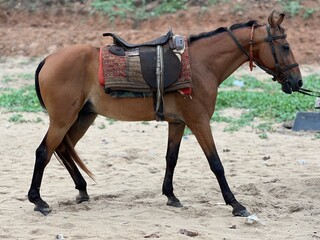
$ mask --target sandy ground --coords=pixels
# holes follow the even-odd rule
[[[185,207],[178,209],[166,206],[166,197],[162,195],[161,190],[165,167],[165,157],[167,138],[167,124],[160,122],[140,123],[111,121],[100,116],[77,146],[78,151],[96,177],[96,183],[86,176],[91,201],[76,205],[75,198],[77,192],[68,173],[54,157],[46,168],[41,189],[42,196],[54,210],[47,217],[33,210],[33,204],[29,203],[26,195],[29,188],[33,170],[35,150],[42,139],[47,129],[48,119],[45,113],[22,113],[25,122],[21,123],[8,122],[13,114],[0,109],[0,143],[0,239],[140,239],[149,238],[172,239],[190,239],[180,230],[187,230],[197,234],[193,239],[320,239],[320,182],[319,139],[315,139],[315,133],[294,133],[279,127],[274,133],[268,133],[268,139],[261,139],[255,130],[249,127],[233,133],[223,131],[225,124],[212,123],[212,129],[229,184],[239,201],[258,217],[260,222],[248,226],[243,218],[232,217],[231,208],[225,205],[217,182],[194,136],[190,135],[183,138],[178,165],[176,169],[174,181],[175,192]],[[22,69],[13,67],[20,64],[33,73],[34,61],[17,60],[0,61],[2,69],[5,62],[13,64],[11,70],[15,75]],[[19,82],[20,86],[32,84],[33,79],[23,83]],[[13,82],[1,83],[4,87]],[[309,66],[302,69],[315,69]],[[10,67],[6,67],[6,71],[10,72]]]

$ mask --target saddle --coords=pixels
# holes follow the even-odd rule
[[[143,46],[151,46],[162,45],[168,42],[173,36],[172,30],[169,30],[167,34],[160,37],[151,41],[145,42],[146,43],[135,44],[129,43],[116,34],[110,32],[104,33],[103,32],[103,36],[109,36],[113,37],[114,43],[117,45],[119,45],[126,49],[135,48]]]
[[[145,81],[152,90],[154,99],[154,104],[156,120],[163,120],[164,116],[163,101],[164,90],[178,80],[182,68],[180,60],[176,53],[184,49],[184,38],[181,36],[174,36],[171,29],[167,34],[151,41],[137,44],[129,43],[116,34],[109,32],[103,34],[103,36],[112,36],[114,44],[109,47],[109,52],[117,56],[139,56],[142,74]]]

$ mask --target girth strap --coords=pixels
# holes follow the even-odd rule
[[[163,103],[164,83],[164,72],[163,53],[163,48],[161,45],[157,45],[156,50],[157,55],[156,74],[156,82],[157,80],[156,87],[157,85],[156,92],[156,96],[155,101],[156,99],[155,106],[155,117],[157,121],[163,120],[164,114],[163,115],[164,110]]]

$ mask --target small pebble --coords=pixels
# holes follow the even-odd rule
[[[305,160],[299,160],[297,161],[299,165],[307,165],[307,161]]]
[[[270,156],[264,156],[263,159],[265,161],[270,159]]]
[[[180,233],[186,235],[190,237],[194,237],[198,236],[198,232],[194,231],[192,231],[184,229],[180,229],[179,232]]]
[[[264,225],[266,224],[262,222],[255,214],[253,214],[249,215],[247,218],[246,216],[245,224],[250,225],[256,224],[259,223],[262,225]]]
[[[233,225],[228,228],[232,229],[236,229],[236,225]]]
[[[56,234],[56,239],[60,240],[64,240],[64,238],[63,234],[58,234],[57,236]]]
[[[144,238],[157,238],[161,237],[157,234],[154,233],[149,235],[144,236]]]

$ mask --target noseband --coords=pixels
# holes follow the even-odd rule
[[[287,77],[280,79],[281,74],[287,75],[284,72],[292,68],[299,66],[297,63],[292,64],[282,67],[281,67],[277,57],[275,48],[274,43],[275,40],[282,39],[286,39],[286,34],[272,36],[270,29],[270,25],[266,26],[268,37],[264,39],[264,41],[269,43],[274,60],[275,64],[275,72],[270,69],[264,66],[253,60],[253,44],[254,44],[253,40],[254,30],[256,26],[252,25],[249,44],[250,44],[250,54],[246,52],[246,51],[239,42],[233,33],[228,27],[227,31],[238,47],[249,59],[250,63],[250,69],[254,68],[253,62],[262,69],[269,74],[275,77],[273,78],[274,82],[276,80],[280,83],[284,83],[288,82]]]

